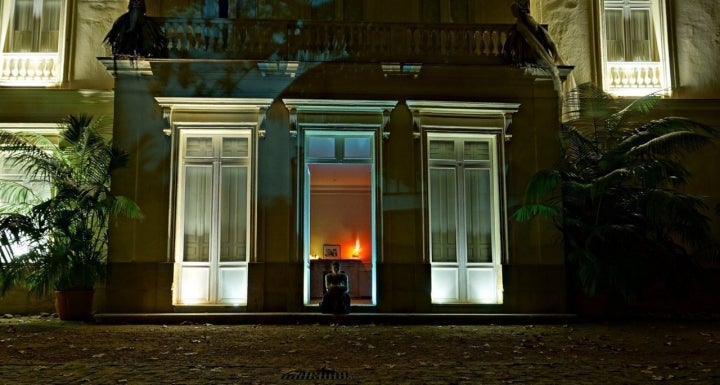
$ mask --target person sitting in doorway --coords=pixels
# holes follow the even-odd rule
[[[325,285],[326,291],[320,304],[320,309],[322,313],[341,314],[348,314],[350,311],[350,299],[348,291],[348,276],[344,273],[340,272],[340,265],[337,261],[332,263],[332,271],[325,275]]]

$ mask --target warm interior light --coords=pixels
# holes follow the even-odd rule
[[[355,247],[352,255],[354,259],[355,258],[359,258],[360,246],[359,238],[356,238]]]

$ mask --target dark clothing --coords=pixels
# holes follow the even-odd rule
[[[326,287],[328,288],[320,304],[320,309],[322,313],[343,314],[348,314],[350,311],[350,298],[347,289],[347,275],[343,274],[328,274],[325,278]]]

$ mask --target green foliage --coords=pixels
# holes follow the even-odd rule
[[[680,161],[683,156],[711,143],[718,133],[711,127],[683,118],[675,117],[647,120],[646,116],[660,99],[655,95],[649,95],[624,105],[592,84],[584,84],[569,94],[569,120],[563,125],[559,137],[562,156],[556,169],[539,171],[528,184],[522,205],[512,214],[514,219],[524,221],[540,216],[551,218],[563,234],[567,262],[582,290],[591,295],[599,291],[612,291],[631,300],[651,285],[676,279],[691,267],[695,259],[716,248],[716,240],[712,239],[709,220],[704,213],[707,208],[701,199],[682,193],[678,188],[687,182],[690,174]]]
[[[128,158],[126,153],[112,147],[108,132],[104,132],[100,121],[86,115],[70,116],[62,126],[57,143],[50,138],[36,133],[0,131],[0,155],[24,175],[28,183],[0,180],[0,212],[0,290],[3,294],[12,286],[23,284],[40,296],[52,290],[90,288],[105,278],[109,220],[113,217],[141,218],[142,214],[138,206],[130,198],[111,194],[110,177],[113,171],[126,165]],[[28,251],[19,255],[13,252],[23,245]],[[37,186],[49,186],[50,191],[45,193]]]

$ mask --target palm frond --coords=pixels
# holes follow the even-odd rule
[[[113,197],[109,208],[109,212],[115,216],[118,216],[130,219],[143,219],[143,214],[139,206],[131,199],[124,196],[118,195]]]
[[[683,242],[694,248],[701,248],[713,238],[708,236],[711,232],[709,218],[703,214],[708,208],[702,199],[692,196],[678,193],[670,190],[652,189],[646,195],[644,211],[649,224],[654,228],[677,234]]]
[[[549,218],[553,219],[559,216],[560,212],[557,207],[549,205],[541,204],[525,204],[520,207],[511,215],[511,219],[519,221],[528,221],[538,216]]]
[[[606,127],[613,132],[622,131],[624,126],[633,118],[637,115],[649,113],[657,104],[661,99],[660,95],[656,93],[646,95],[634,100],[624,107],[615,112],[608,117]]]
[[[694,132],[684,131],[675,131],[652,139],[631,149],[628,155],[635,158],[662,157],[668,157],[687,154],[695,151],[703,147],[712,143],[712,138]]]

